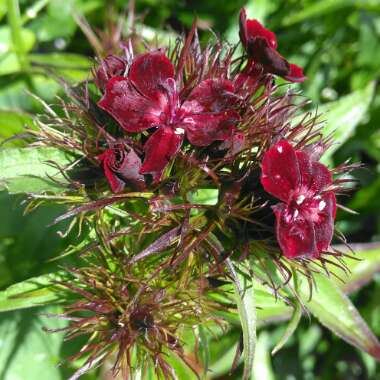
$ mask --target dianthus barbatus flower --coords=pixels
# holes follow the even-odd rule
[[[278,46],[276,36],[273,32],[267,29],[258,21],[254,19],[247,19],[246,12],[243,7],[240,12],[240,38],[243,45],[248,54],[249,59],[246,71],[255,73],[258,70],[253,70],[256,66],[260,66],[265,73],[274,74],[280,76],[289,81],[294,82],[303,82],[306,78],[303,74],[303,69],[297,65],[289,63],[283,56],[278,53],[277,48]]]
[[[123,59],[114,55],[109,55],[103,60],[102,60],[99,68],[95,74],[95,81],[97,85],[100,89],[104,90],[106,85],[110,79],[116,76],[122,76],[126,70],[127,66]]]
[[[111,148],[106,150],[96,158],[102,163],[104,172],[112,191],[115,193],[121,192],[127,184],[138,190],[144,189],[145,187],[144,177],[138,172],[141,167],[141,161],[137,154],[131,149],[127,147],[122,143],[117,143]]]
[[[130,67],[127,77],[117,76],[110,79],[106,86],[105,94],[98,103],[99,107],[111,114],[127,132],[140,132],[154,127],[158,128],[148,139],[144,146],[145,158],[139,173],[145,174],[149,173],[158,179],[168,162],[179,150],[186,136],[192,145],[201,147],[209,145],[215,141],[223,141],[231,137],[239,118],[237,113],[234,109],[235,100],[233,83],[226,79],[216,78],[203,80],[191,91],[190,95],[183,99],[175,81],[175,68],[165,54],[159,50],[140,55],[134,59]]]
[[[282,140],[269,149],[263,157],[261,183],[266,191],[283,202],[278,204],[273,207],[276,218],[276,229],[277,239],[285,257],[290,258],[304,257],[311,258],[319,258],[321,253],[329,248],[332,239],[334,228],[334,221],[336,214],[336,200],[334,192],[328,189],[332,184],[332,175],[326,166],[312,159],[310,154],[303,151],[295,150],[286,140]]]

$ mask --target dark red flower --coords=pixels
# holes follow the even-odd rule
[[[140,190],[144,189],[145,187],[144,177],[139,172],[141,165],[141,160],[133,150],[127,148],[122,142],[114,145],[111,149],[108,149],[96,157],[103,165],[103,169],[112,191],[115,193],[120,193],[125,187],[127,183],[134,188]]]
[[[322,252],[328,249],[332,240],[336,210],[336,199],[333,191],[329,191],[329,187],[332,183],[332,175],[326,166],[312,159],[310,154],[303,151],[296,151],[286,140],[282,140],[267,151],[263,157],[261,183],[266,191],[283,202],[278,204],[273,207],[276,218],[276,232],[278,242],[286,258],[304,257],[311,258],[318,258]]]
[[[127,132],[139,132],[154,127],[158,128],[149,138],[144,147],[145,157],[140,173],[151,173],[158,179],[168,162],[179,150],[186,135],[191,144],[197,146],[207,146],[218,140],[224,141],[231,136],[239,115],[232,109],[235,99],[233,92],[234,88],[231,81],[224,79],[206,79],[193,89],[187,99],[181,99],[174,78],[174,66],[166,56],[160,51],[143,54],[134,59],[129,70],[128,77],[114,77],[107,84],[104,96],[98,103],[99,107],[111,114]]]
[[[121,76],[125,73],[126,69],[126,64],[122,59],[118,57],[113,55],[106,56],[106,58],[102,60],[100,65],[95,75],[95,81],[97,86],[102,90],[104,90],[106,85],[110,79],[116,76]]]
[[[266,28],[258,21],[254,19],[247,19],[246,12],[243,7],[240,12],[240,32],[239,32],[241,41],[249,57],[249,62],[246,70],[251,70],[252,65],[259,65],[263,70],[266,73],[274,74],[280,76],[289,81],[294,82],[303,82],[306,78],[303,74],[303,69],[297,65],[289,63],[283,56],[278,53],[277,48],[278,46],[276,37],[274,33]]]

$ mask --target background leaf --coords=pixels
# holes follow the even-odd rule
[[[57,281],[61,278],[58,273],[53,274],[49,274],[29,279],[25,281],[15,284],[0,292],[0,312],[15,310],[46,305],[58,300],[62,301],[63,300],[57,287],[52,284],[53,281]]]
[[[340,144],[342,144],[352,137],[357,127],[362,123],[364,118],[367,114],[370,105],[374,95],[375,83],[370,83],[368,86],[351,94],[345,96],[336,101],[325,104],[319,108],[319,112],[326,115],[325,116],[327,122],[323,131],[326,136],[330,134],[334,135],[334,141],[336,144],[329,149],[323,157],[326,160],[338,149]]]
[[[344,293],[324,274],[314,274],[316,288],[312,295],[312,299],[309,302],[309,292],[306,280],[303,281],[300,290],[300,295],[303,300],[306,307],[322,324],[347,342],[368,353],[380,362],[380,345],[377,339],[370,330],[365,322],[355,307]]]
[[[233,265],[228,258],[226,261],[227,266],[233,280],[235,290],[237,306],[241,323],[243,338],[244,371],[242,379],[246,380],[250,379],[252,373],[256,341],[256,309],[253,284],[252,283],[246,284],[243,277],[238,277]]]
[[[65,189],[64,184],[67,182],[58,169],[46,161],[51,161],[59,165],[63,168],[71,162],[72,158],[66,153],[61,150],[53,148],[37,147],[29,147],[31,148],[7,149],[0,150],[0,187],[6,188],[11,193],[22,193],[31,192],[35,193],[48,192],[58,193]],[[58,181],[54,183],[53,179]]]
[[[0,314],[0,335],[1,339],[0,360],[0,378],[3,380],[19,380],[23,379],[34,380],[61,380],[62,378],[58,365],[60,358],[60,350],[63,338],[62,333],[52,334],[48,334],[42,330],[43,327],[52,328],[60,328],[65,326],[66,322],[58,319],[53,319],[41,316],[40,312],[49,312],[53,313],[58,312],[59,308],[52,307],[43,309],[37,309]]]

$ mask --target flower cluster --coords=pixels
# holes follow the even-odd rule
[[[210,294],[237,279],[234,268],[247,277],[260,266],[264,268],[257,276],[275,292],[289,284],[290,274],[302,267],[302,273],[311,276],[310,263],[341,255],[331,245],[337,208],[336,193],[347,190],[339,176],[353,168],[345,164],[333,170],[318,161],[331,142],[323,137],[317,117],[304,116],[295,124],[292,118],[302,110],[303,104],[292,90],[278,90],[277,77],[288,82],[301,82],[305,80],[302,68],[286,60],[277,50],[277,37],[256,20],[248,19],[243,8],[240,13],[240,39],[244,54],[236,57],[236,48],[217,40],[202,48],[199,42],[195,24],[185,39],[180,39],[171,47],[142,50],[131,41],[121,44],[121,50],[98,61],[91,84],[76,88],[70,94],[74,101],[65,107],[66,118],[53,118],[40,126],[38,134],[40,143],[62,148],[76,157],[70,168],[60,168],[69,184],[66,199],[72,208],[55,222],[75,216],[71,229],[77,222],[80,232],[84,223],[91,232],[90,243],[77,249],[86,258],[86,267],[69,271],[76,279],[63,285],[80,299],[66,309],[65,315],[71,322],[67,330],[69,338],[84,334],[91,338],[76,357],[87,355],[86,365],[72,378],[77,378],[91,367],[99,365],[116,353],[114,373],[122,372],[124,377],[132,375],[133,366],[151,363],[160,377],[175,378],[165,356],[170,350],[191,366],[182,347],[181,333],[185,327],[191,329],[209,320],[220,323],[214,312],[237,313],[226,291],[216,299]],[[248,258],[255,263],[249,271],[244,264]],[[199,194],[207,195],[209,199],[201,200]],[[260,277],[265,272],[270,279]]]

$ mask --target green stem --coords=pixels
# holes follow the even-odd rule
[[[28,58],[25,51],[22,35],[22,25],[21,21],[19,5],[18,0],[7,0],[8,21],[11,31],[11,36],[14,48],[21,70],[25,72],[29,72],[29,65]]]

